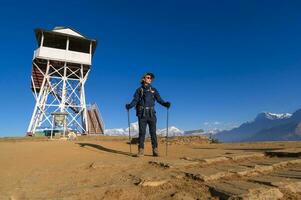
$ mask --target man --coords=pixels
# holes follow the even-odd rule
[[[166,102],[160,97],[159,93],[156,89],[151,86],[153,79],[155,78],[153,73],[147,73],[142,76],[141,82],[141,87],[138,88],[135,93],[132,101],[130,104],[126,104],[126,109],[128,110],[135,106],[136,106],[136,114],[138,118],[139,130],[139,137],[138,152],[137,156],[140,157],[144,155],[144,143],[146,131],[146,126],[149,125],[149,133],[150,133],[153,152],[153,156],[159,156],[158,149],[156,130],[156,125],[157,121],[156,116],[156,112],[154,108],[156,101],[163,106],[170,108],[170,102]]]

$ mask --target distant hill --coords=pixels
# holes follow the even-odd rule
[[[257,115],[257,116],[253,121],[244,123],[240,126],[231,130],[223,131],[219,132],[214,136],[219,140],[225,142],[233,142],[256,141],[268,141],[291,140],[301,140],[301,109],[292,114],[288,113],[282,114],[277,114],[268,112],[264,112]]]

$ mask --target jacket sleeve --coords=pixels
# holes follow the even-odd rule
[[[134,107],[135,106],[136,106],[139,101],[140,96],[139,93],[139,89],[137,89],[133,97],[133,99],[130,104],[130,108]]]
[[[163,105],[165,102],[161,97],[158,91],[156,90],[158,89],[154,89],[154,96],[156,101],[163,106],[165,105]]]

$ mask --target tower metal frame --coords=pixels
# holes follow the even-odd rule
[[[42,61],[47,62],[46,69],[40,66],[38,61],[34,59],[33,65],[43,76],[43,81],[40,90],[34,85],[35,83],[31,76],[34,97],[36,102],[29,126],[27,132],[36,133],[38,128],[49,127],[53,126],[53,123],[51,119],[51,113],[56,112],[64,112],[68,113],[67,120],[67,127],[72,129],[72,130],[80,133],[84,133],[88,132],[87,109],[85,91],[85,86],[90,70],[84,72],[84,67],[83,63],[79,68],[70,67],[67,62],[59,63],[62,65],[52,65],[50,60],[44,60]]]
[[[38,46],[34,53],[32,64],[31,85],[32,90],[35,101],[35,105],[27,131],[27,135],[34,135],[37,133],[42,133],[46,134],[47,131],[53,131],[54,124],[52,117],[52,113],[66,113],[67,129],[76,133],[85,134],[102,134],[104,131],[104,124],[97,106],[87,106],[86,102],[85,85],[92,66],[92,58],[97,44],[96,40],[87,38],[78,32],[70,28],[64,27],[57,27],[52,30],[39,29],[35,29],[35,34]]]

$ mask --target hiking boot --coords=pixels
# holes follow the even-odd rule
[[[154,148],[153,151],[153,156],[155,157],[159,157],[159,153],[157,148]]]
[[[137,157],[143,157],[144,155],[144,149],[143,148],[139,148],[138,151]]]

